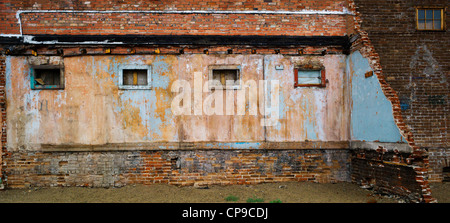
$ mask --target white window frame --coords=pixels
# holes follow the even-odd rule
[[[131,64],[128,64],[124,65],[119,65],[119,89],[128,90],[143,90],[152,89],[152,66],[150,65],[139,65]],[[147,85],[124,85],[123,82],[123,70],[143,70],[146,69],[147,71]]]

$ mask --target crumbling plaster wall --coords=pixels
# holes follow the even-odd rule
[[[348,105],[348,97],[344,97],[345,55],[339,54],[319,56],[255,55],[223,55],[189,54],[183,55],[83,56],[78,57],[52,58],[47,61],[65,65],[65,90],[30,90],[30,61],[37,61],[41,59],[14,56],[6,57],[6,89],[8,96],[8,123],[8,153],[5,157],[8,187],[47,186],[121,186],[134,183],[167,183],[179,185],[192,185],[195,181],[210,184],[232,184],[276,182],[289,180],[323,182],[350,181],[350,162],[347,147],[349,109],[344,109],[343,105]],[[279,80],[280,86],[279,124],[273,126],[261,127],[262,114],[250,115],[248,109],[246,115],[194,115],[194,105],[191,115],[174,115],[171,110],[171,102],[177,94],[171,91],[173,83],[177,80],[187,80],[193,87],[195,74],[200,72],[203,83],[208,79],[208,64],[241,64],[243,80]],[[120,64],[152,64],[153,89],[149,90],[119,90],[118,85],[118,68]],[[328,86],[324,88],[309,88],[299,89],[293,87],[293,68],[298,63],[321,62],[327,71]],[[207,91],[202,93],[204,98],[213,93]],[[274,69],[282,64],[283,69]],[[263,144],[271,141],[275,144]],[[231,90],[235,95],[238,90]]]
[[[27,57],[8,57],[6,73],[7,78],[6,89],[8,96],[8,114],[16,114],[8,117],[8,150],[27,149],[39,149],[42,144],[63,145],[100,145],[110,143],[167,142],[188,141],[232,142],[287,141],[348,141],[348,110],[342,109],[348,104],[343,96],[345,61],[345,55],[335,55],[303,57],[275,55],[271,56],[255,55],[200,55],[176,56],[172,55],[120,56],[94,56],[68,57],[63,59],[66,81],[64,90],[30,90],[30,65]],[[175,80],[187,80],[194,89],[193,72],[201,72],[204,84],[208,77],[208,64],[241,64],[243,82],[250,80],[278,80],[280,85],[280,101],[279,124],[263,128],[260,123],[262,114],[250,115],[247,107],[246,115],[172,115],[171,103],[177,93],[170,90]],[[293,88],[293,69],[296,63],[301,63],[308,60],[317,60],[324,64],[327,71],[328,86],[324,88]],[[118,90],[118,68],[119,64],[147,64],[152,66],[152,90]],[[284,70],[276,70],[275,65],[284,65]],[[236,95],[238,90],[233,90],[233,96],[236,109]],[[204,99],[212,92],[203,92]]]

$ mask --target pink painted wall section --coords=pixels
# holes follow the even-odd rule
[[[264,63],[265,67],[265,79],[270,80],[280,80],[280,119],[279,124],[267,128],[267,140],[272,141],[344,141],[348,140],[348,121],[349,114],[345,107],[349,107],[345,95],[345,56],[341,55],[313,56],[296,56],[266,55]],[[326,73],[327,84],[325,88],[313,87],[298,87],[294,88],[294,82],[293,71],[295,66],[312,63],[324,65]],[[283,66],[283,70],[277,70],[277,67]]]
[[[222,93],[223,116],[215,114],[209,115],[202,108],[201,115],[196,115],[196,104],[194,92],[195,85],[194,80],[196,71],[201,73],[201,81],[203,86],[202,101],[203,106],[209,106],[208,97],[213,92],[205,92],[208,83],[209,75],[208,67],[212,65],[239,65],[241,68],[241,80],[244,86],[249,80],[258,83],[259,80],[263,80],[263,56],[259,55],[208,55],[195,54],[179,57],[179,78],[183,80],[188,80],[192,88],[192,115],[183,115],[179,117],[179,121],[180,140],[185,141],[264,141],[264,129],[260,124],[261,116],[260,112],[250,114],[248,102],[248,98],[244,115],[238,115],[237,112],[239,93],[241,91],[247,91],[247,98],[251,95],[258,104],[257,96],[254,92],[247,89],[235,90],[227,90],[230,103],[227,103],[226,94],[224,90],[217,90],[216,93]],[[227,113],[226,108],[230,106],[234,107],[233,112]],[[216,104],[211,103],[212,107]]]
[[[188,54],[176,55],[88,56],[64,58],[65,90],[30,90],[30,59],[26,57],[7,57],[6,86],[8,108],[8,148],[14,150],[19,148],[38,149],[44,144],[59,145],[93,145],[164,142],[256,142],[347,141],[349,117],[345,92],[345,55],[309,56],[257,55],[225,55]],[[124,64],[141,65],[151,65],[152,73],[152,88],[147,90],[119,90],[119,66]],[[242,88],[235,90],[220,90],[210,91],[206,83],[209,78],[209,69],[210,65],[237,65],[240,69]],[[325,66],[328,83],[325,88],[294,88],[294,66],[312,61]],[[279,92],[279,123],[272,126],[261,125],[264,121],[264,101],[273,94],[275,89]],[[181,93],[172,89],[181,81],[189,84],[188,100],[181,103],[191,103],[188,114],[175,115],[171,104]],[[208,104],[211,94],[219,94],[223,101],[223,114],[208,115],[206,110],[201,108],[201,114],[196,114],[198,106],[213,106],[216,102]],[[261,98],[258,91],[247,90],[246,84],[255,83],[259,91],[259,81],[265,80],[279,80],[279,89],[273,88]],[[245,114],[237,114],[237,108],[242,98],[241,91],[246,91]],[[196,97],[197,83],[195,77],[201,77],[200,100]],[[257,113],[251,113],[250,98],[256,99]],[[61,60],[53,58],[49,61],[55,63]],[[234,109],[226,111],[232,104]],[[281,64],[284,69],[277,69]]]

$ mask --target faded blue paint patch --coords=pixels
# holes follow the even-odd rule
[[[285,98],[284,94],[282,90],[280,90],[279,93],[279,118],[281,119],[285,119],[286,117],[286,105]],[[284,86],[280,86],[281,89]]]
[[[260,148],[262,144],[258,142],[226,142],[224,143],[219,142],[215,143],[207,143],[205,146],[208,148],[212,148],[231,149],[258,149]]]
[[[381,142],[394,142],[405,141],[401,135],[393,117],[392,106],[383,93],[379,81],[375,75],[365,78],[365,73],[372,70],[367,59],[362,56],[358,50],[349,56],[347,60],[347,71],[350,72],[352,83],[352,101],[353,103],[351,115],[351,134],[352,140],[371,141],[377,140]]]
[[[313,103],[305,97],[304,98],[301,102],[301,106],[304,110],[304,116],[303,127],[305,134],[305,138],[309,140],[317,140],[318,138],[316,131],[316,121],[312,119],[316,117],[313,113],[314,109],[309,106],[313,106],[314,101]]]
[[[160,117],[156,117],[156,105],[157,98],[155,92],[151,90],[124,90],[120,96],[121,105],[117,107],[117,110],[122,111],[126,109],[125,104],[139,109],[139,115],[141,119],[141,125],[148,129],[148,135],[143,138],[143,140],[154,140],[153,136],[155,133],[158,137],[162,137],[161,129],[163,122]]]
[[[286,105],[285,96],[282,89],[283,85],[283,82],[280,82],[279,75],[280,75],[275,68],[275,64],[278,62],[279,56],[275,55],[271,56],[264,56],[264,76],[263,80],[267,81],[263,84],[264,98],[264,103],[259,106],[263,106],[265,117],[267,119],[277,120],[272,127],[278,131],[280,131],[282,127],[282,123],[278,120],[286,119],[286,115],[287,109]],[[271,81],[276,79],[280,85],[277,92],[271,88],[275,87]],[[272,95],[278,92],[278,103],[272,101]],[[278,117],[270,117],[275,114],[278,113]],[[274,110],[277,109],[278,111]]]
[[[15,135],[11,134],[7,136],[9,144],[13,145],[17,143],[23,144],[34,143],[41,132],[40,129],[40,120],[39,95],[41,90],[30,90],[30,79],[31,69],[30,69],[26,59],[14,61],[18,63],[21,62],[21,64],[16,64],[16,69],[23,69],[21,70],[12,70],[12,64],[11,57],[7,56],[6,58],[5,75],[6,82],[5,87],[7,98],[19,98],[21,99],[16,101],[21,104],[12,105],[11,107],[18,108],[17,113],[13,114],[7,121],[12,121],[14,125],[8,123],[8,128],[16,128],[19,133]],[[24,75],[22,81],[18,81],[12,82],[12,76],[15,75]],[[16,122],[23,123],[23,128],[17,128]]]
[[[128,56],[123,59],[112,56],[105,60],[97,60],[93,56],[90,64],[86,66],[87,73],[91,74],[99,85],[106,81],[110,81],[101,74],[99,73],[109,74],[114,84],[119,86],[120,70],[120,66],[129,64],[138,65],[151,65],[152,69],[152,89],[134,89],[119,90],[119,100],[115,102],[113,108],[115,113],[122,113],[128,108],[124,106],[129,106],[134,108],[138,108],[141,125],[148,130],[148,134],[141,139],[144,140],[158,140],[163,137],[163,133],[161,130],[164,126],[173,125],[172,114],[170,107],[165,109],[162,117],[158,117],[157,107],[157,103],[161,105],[166,104],[170,104],[170,97],[167,95],[157,95],[155,88],[164,89],[168,89],[170,79],[169,77],[170,65],[164,61],[165,57],[163,56],[158,56],[151,60],[146,57],[140,56]],[[177,134],[173,137],[177,138]],[[102,61],[108,61],[106,63]]]
[[[11,58],[10,56],[6,56],[5,63],[5,72],[6,80],[5,89],[8,95],[9,94],[10,94],[11,89],[12,85],[11,80]]]
[[[152,65],[153,74],[152,78],[153,78],[152,82],[152,86],[155,88],[160,88],[167,89],[169,86],[170,79],[168,73],[169,73],[170,65],[165,61],[165,57],[163,56],[157,56],[151,65]]]

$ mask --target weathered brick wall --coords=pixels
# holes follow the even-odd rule
[[[369,59],[369,63],[377,77],[384,94],[391,103],[394,120],[401,134],[406,141],[411,149],[406,166],[414,171],[414,175],[409,175],[409,179],[414,179],[415,185],[419,185],[420,189],[416,191],[420,194],[414,198],[421,202],[436,202],[432,196],[430,187],[428,183],[428,175],[429,163],[428,154],[425,148],[421,147],[416,144],[413,132],[410,126],[406,124],[402,112],[400,98],[397,92],[386,80],[387,79],[381,61],[381,56],[372,40],[369,36],[369,32],[365,30],[362,26],[364,19],[371,19],[363,16],[366,14],[359,12],[359,1],[349,1],[350,10],[356,15],[353,18],[353,24],[355,32],[352,36],[353,43],[350,51],[359,50],[363,56]],[[359,150],[360,156],[353,156],[352,163],[357,163],[358,168],[373,171],[373,160],[365,158],[365,153],[370,155],[373,151],[364,149]],[[355,171],[351,173],[354,177],[353,180],[358,179],[360,180],[366,178],[377,181],[386,181],[383,174],[369,174],[371,171]],[[383,183],[378,185],[380,190],[393,191],[397,191],[395,183]],[[398,161],[390,162],[389,163],[401,169],[404,164]],[[394,172],[387,171],[393,168],[385,168],[386,174],[395,176]],[[377,9],[382,6],[370,5]],[[384,153],[384,148],[378,148],[382,153]],[[384,165],[379,165],[378,168],[384,168]]]
[[[447,31],[415,31],[415,6],[447,6],[445,13],[448,14],[448,1],[443,0],[425,1],[409,1],[405,0],[399,1],[368,1],[354,0],[362,20],[361,29],[366,31],[375,49],[379,56],[386,82],[394,89],[397,94],[402,108],[401,113],[405,123],[414,136],[414,142],[418,147],[427,148],[437,148],[448,150],[450,140],[448,130],[450,105],[448,101],[449,94],[448,79],[450,72],[450,58],[448,52],[450,45],[450,37],[447,30],[450,23],[450,16],[446,16]],[[442,172],[442,166],[436,165],[437,161],[430,162],[430,181],[441,181],[442,177],[435,173]],[[435,153],[429,153],[430,160],[449,159],[444,157],[433,157]]]
[[[430,148],[428,149],[429,159],[429,164],[431,168],[429,168],[429,179],[433,181],[439,182],[446,181],[450,181],[450,173],[447,169],[450,168],[450,150],[447,148]],[[447,168],[445,172],[444,168]]]
[[[410,202],[417,202],[421,201],[422,195],[422,189],[419,182],[416,179],[417,174],[414,169],[408,164],[409,160],[409,153],[391,152],[381,150],[377,151],[359,149],[352,151],[352,181],[360,184],[364,186],[372,188],[379,193],[391,194],[395,194]]]
[[[150,34],[159,35],[181,35],[185,34],[198,35],[308,35],[343,36],[345,33],[345,20],[343,15],[266,15],[244,14],[162,14],[136,13],[111,13],[107,14],[103,13],[78,13],[74,14],[62,13],[31,13],[22,15],[23,33],[29,35],[42,34],[42,30],[52,30],[52,34],[62,35],[66,34],[85,35],[90,35],[95,34],[99,35],[122,34],[125,29],[127,34],[137,34],[146,35]],[[297,23],[298,20],[308,21],[302,24]]]
[[[208,14],[186,13],[179,14],[153,13],[72,13],[54,12],[50,13],[34,12],[28,12],[20,14],[23,34],[98,34],[102,35],[109,34],[172,34],[176,35],[185,34],[225,34],[244,35],[248,34],[271,35],[344,35],[346,30],[346,15],[297,15],[275,14]],[[17,34],[21,32],[15,13],[19,10],[64,10],[127,11],[183,11],[196,10],[206,11],[210,10],[225,11],[284,11],[317,10],[343,11],[347,1],[309,1],[305,0],[297,1],[273,0],[241,1],[236,0],[228,1],[194,1],[188,0],[186,1],[150,1],[139,3],[135,1],[108,1],[64,2],[44,1],[39,2],[31,1],[12,1],[0,3],[0,12],[4,19],[0,28],[0,33],[11,34]]]
[[[5,98],[6,98],[5,91],[5,85],[6,77],[5,79],[6,65],[6,61],[5,56],[1,55],[0,58],[0,115],[1,131],[0,138],[1,136],[0,147],[0,179],[4,178],[3,177],[3,165],[4,167],[3,158],[3,148],[6,142],[6,119]],[[0,185],[1,187],[1,182]]]
[[[7,187],[14,188],[52,186],[82,186],[105,187],[118,187],[131,184],[142,184],[165,183],[176,185],[194,185],[194,183],[209,184],[250,184],[289,181],[310,181],[323,183],[327,182],[350,181],[350,160],[349,151],[344,149],[324,149],[322,150],[209,150],[137,151],[103,152],[21,152],[8,153],[4,159],[8,164],[5,170],[7,177]]]
[[[417,47],[418,38],[423,38],[425,34],[414,34],[394,31],[411,25],[399,25],[399,19],[414,23],[410,7],[401,12],[403,1],[356,1],[362,20],[356,19],[352,15],[232,14],[194,14],[104,13],[89,13],[33,12],[21,14],[23,34],[149,34],[246,35],[298,35],[337,36],[368,31],[369,35],[363,35],[353,46],[353,50],[360,50],[363,56],[370,59],[371,66],[381,85],[383,92],[392,104],[394,119],[402,135],[413,149],[410,164],[403,161],[374,159],[373,151],[360,152],[352,157],[353,174],[350,170],[350,157],[347,150],[259,150],[253,151],[227,150],[98,152],[5,152],[4,158],[8,187],[42,186],[118,186],[134,183],[156,183],[161,182],[182,185],[191,185],[196,182],[203,182],[220,184],[269,182],[289,180],[326,182],[347,181],[351,172],[354,181],[372,181],[381,190],[405,195],[412,194],[413,199],[420,200],[422,195],[426,194],[426,202],[431,200],[426,178],[428,160],[425,153],[416,143],[423,147],[428,140],[436,147],[448,143],[447,120],[442,118],[448,111],[448,103],[440,103],[439,91],[449,94],[442,77],[436,74],[448,71],[448,66],[435,56],[435,47],[428,46],[427,40]],[[104,1],[63,3],[24,1],[0,2],[0,12],[5,18],[0,27],[0,34],[20,34],[18,22],[15,16],[17,10],[140,10],[254,10],[258,11],[271,10],[322,10],[343,11],[353,1],[293,1],[261,0],[252,2],[232,1],[204,1],[153,1],[141,4],[128,1],[121,3]],[[390,61],[399,60],[400,55],[410,55],[412,59],[396,61],[408,68],[409,72],[391,72],[397,65],[389,66]],[[433,71],[422,78],[413,78],[406,75],[413,71],[429,70]],[[398,41],[398,35],[405,36],[405,42],[412,42],[414,46],[396,44],[394,48],[391,41]],[[401,102],[405,102],[404,95],[409,96],[410,108],[400,113]],[[425,128],[428,119],[438,123],[436,131]],[[435,41],[444,36],[443,32],[434,34]],[[436,94],[423,96],[429,90],[435,90]],[[424,108],[427,112],[416,108],[429,102]],[[426,79],[427,85],[422,89],[422,79]],[[426,110],[430,104],[435,107],[430,111]],[[422,50],[428,56],[420,57]],[[413,133],[419,138],[414,140]],[[436,79],[440,82],[434,86]],[[368,158],[360,154],[368,154]],[[362,27],[358,24],[363,20]]]

